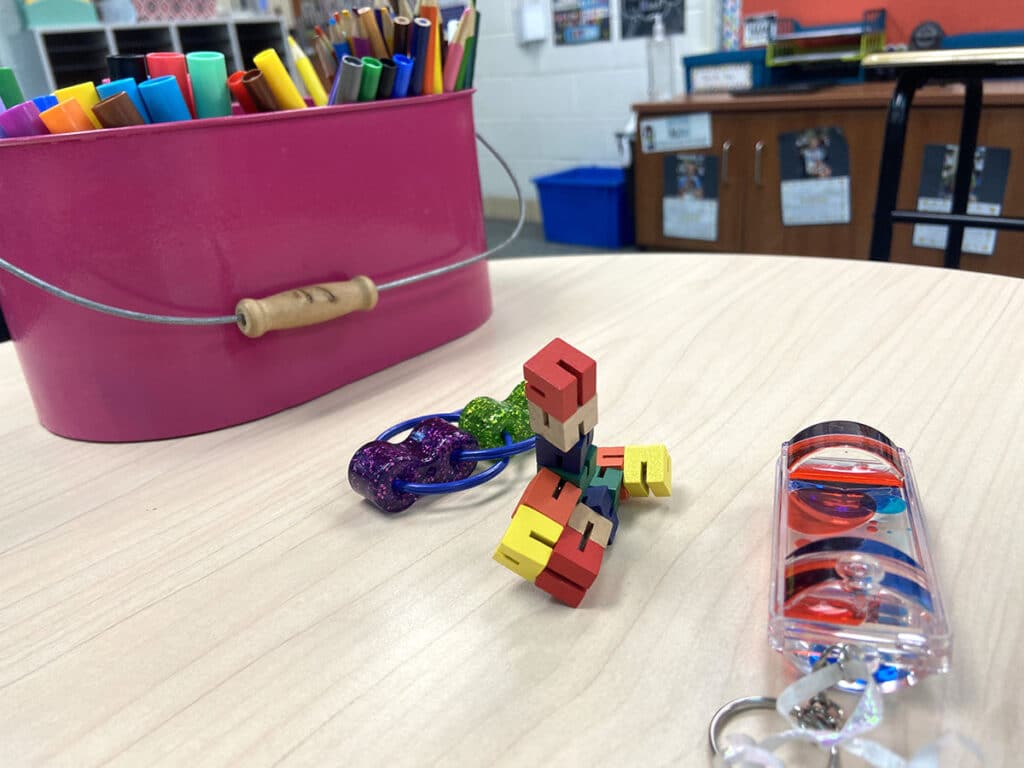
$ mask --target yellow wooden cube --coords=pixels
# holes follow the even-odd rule
[[[547,517],[540,512],[526,505],[520,505],[494,554],[493,559],[530,582],[534,582],[547,565],[554,547],[562,533],[564,526]]]
[[[630,496],[646,497],[651,491],[656,496],[671,496],[671,459],[665,445],[648,445],[646,446],[626,446],[624,453],[623,480],[626,489]]]

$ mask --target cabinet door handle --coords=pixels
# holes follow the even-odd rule
[[[756,186],[762,186],[763,180],[763,164],[764,142],[759,140],[755,143],[754,182]]]
[[[725,140],[722,145],[722,171],[721,175],[723,183],[727,183],[729,175],[729,158],[732,145],[731,141]]]

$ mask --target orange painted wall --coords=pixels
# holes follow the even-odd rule
[[[743,15],[775,11],[780,16],[796,18],[802,25],[813,25],[852,21],[860,18],[865,10],[872,8],[885,8],[887,12],[887,40],[893,43],[906,42],[913,29],[922,21],[931,20],[939,23],[947,35],[981,31],[1024,29],[1024,3],[1020,0],[976,0],[972,3],[960,0],[896,0],[889,2],[858,2],[847,0],[741,0]]]

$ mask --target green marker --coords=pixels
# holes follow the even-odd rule
[[[24,96],[12,69],[8,67],[0,67],[0,99],[7,108],[10,108],[25,101]]]
[[[227,85],[227,76],[225,55],[219,52],[192,52],[185,55],[191,83],[197,118],[221,117],[231,115],[231,100]]]
[[[375,99],[378,89],[383,66],[379,59],[367,56],[362,58],[363,69],[359,95],[359,101],[371,101]]]

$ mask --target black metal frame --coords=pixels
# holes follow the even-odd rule
[[[891,257],[892,223],[926,223],[948,225],[949,231],[944,257],[944,267],[959,268],[963,233],[965,226],[981,226],[994,229],[1024,231],[1024,219],[966,214],[981,112],[984,79],[1024,77],[1024,63],[990,64],[950,63],[952,64],[908,66],[900,73],[888,110],[870,252],[871,260],[888,261]],[[950,214],[896,210],[896,205],[902,169],[907,123],[915,91],[928,81],[962,82],[966,89],[962,118],[952,209]]]

